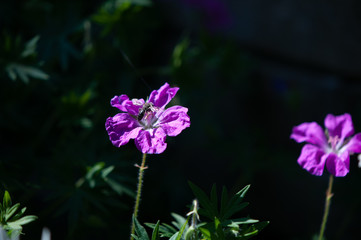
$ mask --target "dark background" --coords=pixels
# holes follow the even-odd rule
[[[292,127],[303,122],[317,121],[321,126],[327,113],[338,115],[348,112],[352,115],[356,133],[361,131],[361,31],[360,2],[353,1],[178,0],[174,1],[159,0],[73,1],[21,0],[0,2],[0,74],[1,78],[0,99],[0,176],[1,190],[7,189],[15,202],[27,207],[27,214],[37,215],[40,219],[25,226],[22,239],[40,239],[41,229],[45,226],[51,230],[53,239],[128,239],[133,201],[132,194],[136,186],[137,170],[133,165],[141,161],[141,154],[135,147],[133,141],[120,148],[114,147],[109,140],[104,125],[106,118],[118,112],[108,104],[114,95],[126,94],[131,98],[146,98],[153,89],[157,89],[166,82],[181,88],[172,103],[188,107],[192,125],[176,137],[167,139],[168,147],[162,155],[149,155],[139,218],[140,222],[171,222],[170,211],[185,216],[193,199],[187,180],[191,181],[209,192],[212,185],[225,186],[233,193],[250,183],[252,187],[245,198],[251,204],[240,216],[247,216],[271,222],[256,239],[310,239],[319,231],[328,179],[327,170],[322,177],[313,176],[301,168],[296,161],[303,146],[289,139]],[[346,177],[334,179],[334,194],[326,234],[327,239],[359,239],[361,170],[357,166],[357,158],[352,156],[350,173]],[[32,52],[24,54],[27,42],[36,36],[40,37]],[[106,178],[102,178],[101,171],[111,166],[115,168]],[[94,175],[90,175],[92,166],[102,166]]]

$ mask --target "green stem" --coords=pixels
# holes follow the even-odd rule
[[[331,203],[331,199],[333,195],[332,190],[333,180],[333,176],[331,173],[329,180],[329,185],[326,194],[326,199],[324,213],[322,222],[319,236],[318,240],[322,240],[323,238],[324,233],[327,220],[329,212],[330,205]]]
[[[141,166],[136,165],[136,166],[139,167],[138,183],[136,199],[134,209],[133,215],[135,219],[138,215],[139,206],[141,194],[142,186],[144,171],[148,167],[145,167],[146,153],[143,153]],[[135,240],[134,239],[132,236],[135,232],[135,225],[133,220],[132,222],[131,231],[131,240]]]

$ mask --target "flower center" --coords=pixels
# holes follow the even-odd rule
[[[153,103],[149,102],[147,102],[143,104],[142,108],[139,109],[139,112],[137,118],[138,122],[145,128],[143,129],[149,129],[157,127],[155,125],[156,121],[157,123],[158,117],[157,119],[156,114],[160,108],[154,107]]]
[[[328,142],[330,145],[333,151],[334,151],[338,150],[336,149],[338,142],[339,144],[340,139],[337,135],[335,136],[329,136],[328,141]]]

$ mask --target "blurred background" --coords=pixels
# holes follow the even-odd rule
[[[188,107],[192,125],[176,137],[167,139],[168,147],[162,155],[149,155],[139,218],[141,222],[171,222],[170,211],[185,216],[194,197],[186,181],[192,181],[208,193],[215,182],[219,189],[225,185],[233,194],[248,184],[252,186],[245,199],[251,204],[240,215],[270,221],[270,225],[255,239],[309,239],[319,231],[328,181],[328,172],[320,177],[313,176],[299,166],[296,161],[303,146],[289,139],[292,127],[303,122],[317,121],[321,126],[327,113],[338,115],[347,112],[352,115],[356,133],[361,131],[361,16],[359,12],[361,3],[349,0],[344,1],[186,0],[96,0],[82,1],[18,0],[0,2],[0,184],[1,195],[5,189],[9,191],[13,200],[27,207],[27,214],[37,215],[40,219],[25,226],[22,239],[39,239],[44,226],[51,230],[53,239],[128,239],[137,173],[134,164],[141,162],[141,155],[132,141],[121,148],[114,147],[109,140],[104,125],[107,117],[115,115],[118,111],[110,106],[110,99],[115,95],[126,94],[131,98],[146,98],[153,89],[157,89],[166,82],[180,89],[171,104]],[[357,159],[355,155],[351,159],[351,171],[346,177],[334,179],[334,194],[326,234],[327,239],[359,239],[359,226],[361,211],[361,192],[357,189],[361,182],[361,170],[357,166]]]

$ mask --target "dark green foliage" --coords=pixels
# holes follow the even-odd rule
[[[184,240],[185,238],[185,234],[189,228],[188,223],[189,218],[185,219],[179,215],[172,213],[172,216],[175,218],[176,222],[172,222],[173,226],[164,223],[160,225],[159,221],[155,224],[148,223],[144,224],[153,229],[152,235],[152,239],[150,240],[157,240],[161,237],[165,237],[169,239],[170,240]],[[135,217],[133,220],[135,223],[135,229],[136,235],[133,237],[137,240],[149,240],[149,238],[144,227],[142,227]]]
[[[210,198],[198,187],[192,183],[188,182],[191,188],[200,205],[200,209],[198,211],[201,217],[205,217],[210,221],[202,221],[202,225],[198,228],[206,239],[220,240],[227,239],[248,239],[259,233],[269,222],[258,222],[260,221],[248,217],[232,219],[231,217],[243,209],[248,205],[248,202],[242,202],[244,197],[251,185],[248,185],[238,192],[231,198],[229,199],[227,191],[225,187],[223,187],[221,198],[220,202],[217,196],[216,185],[213,185],[211,192]]]
[[[5,191],[4,194],[2,204],[0,202],[0,227],[6,231],[7,231],[8,235],[11,236],[17,236],[22,233],[23,225],[27,224],[37,219],[37,217],[33,215],[30,215],[24,216],[25,210],[26,212],[26,207],[22,208],[19,211],[20,203],[17,203],[13,205],[11,199],[10,195],[8,191]]]
[[[146,223],[146,225],[152,228],[153,228],[152,236],[151,240],[159,240],[161,236],[162,237],[166,237],[171,240],[184,240],[184,234],[186,230],[187,228],[188,230],[188,220],[185,219],[178,215],[174,214],[172,214],[176,219],[179,222],[173,222],[174,226],[179,230],[177,231],[176,229],[169,225],[165,224],[160,225],[160,224],[159,220],[156,224],[152,224]],[[145,229],[138,221],[137,219],[133,217],[133,220],[135,224],[135,230],[136,234],[132,236],[137,240],[149,240],[149,238]],[[180,222],[184,222],[181,224],[180,226]]]
[[[159,230],[159,226],[160,222],[158,221],[155,226],[153,230],[152,237],[152,239],[150,240],[160,240]]]
[[[11,80],[15,80],[19,78],[25,83],[28,83],[30,78],[46,80],[50,77],[37,67],[32,66],[37,64],[37,56],[36,47],[38,42],[40,38],[38,35],[34,37],[24,44],[20,36],[14,38],[5,31],[0,39],[0,69],[5,69],[7,75]]]
[[[36,1],[19,1],[14,5],[10,2],[0,2],[0,36],[0,76],[1,80],[0,95],[2,113],[0,119],[1,136],[0,187],[8,189],[34,212],[38,213],[39,220],[28,227],[30,232],[27,237],[36,238],[35,233],[47,225],[56,239],[84,239],[100,235],[105,238],[116,235],[128,234],[129,210],[133,200],[136,175],[136,170],[133,166],[137,159],[138,153],[135,148],[125,147],[121,151],[111,145],[104,127],[105,119],[115,113],[108,103],[114,95],[124,93],[135,95],[133,81],[137,78],[127,64],[123,64],[119,44],[138,32],[136,25],[145,28],[149,26],[142,20],[145,8],[149,8],[151,1],[88,1],[84,2],[35,0]],[[100,14],[110,20],[115,13],[119,17],[112,22],[98,22],[94,19]],[[134,49],[139,49],[139,45],[121,46],[121,50],[128,55]],[[119,33],[119,23],[124,31]],[[136,57],[130,56],[133,62]],[[139,44],[145,39],[140,38]]]
[[[88,216],[86,215],[89,208],[95,207],[101,214],[106,216],[110,214],[110,209],[114,208],[125,209],[128,207],[120,200],[116,200],[115,196],[127,195],[133,198],[135,193],[127,187],[124,183],[119,182],[119,180],[124,180],[115,175],[110,174],[114,170],[114,166],[106,166],[104,162],[99,162],[87,168],[85,176],[80,178],[75,182],[74,187],[70,188],[58,189],[60,190],[51,197],[61,199],[61,201],[58,209],[55,213],[59,215],[68,214],[69,225],[69,229],[73,232],[81,219]],[[98,221],[106,221],[98,217]]]
[[[179,215],[175,213],[171,213],[172,217],[176,220],[171,222],[171,225],[166,223],[162,223],[159,227],[159,232],[161,237],[165,237],[170,238],[183,228],[184,225],[185,229],[187,229],[188,228],[187,223],[188,223],[188,219],[186,219]],[[157,225],[150,223],[145,223],[145,225],[153,229],[155,229],[155,226]]]
[[[195,196],[199,202],[200,206],[198,210],[198,203],[194,204],[193,209],[188,215],[190,216],[186,219],[179,215],[173,213],[172,216],[177,221],[173,221],[171,225],[162,223],[159,227],[159,222],[155,224],[146,223],[147,226],[158,232],[158,226],[161,237],[165,237],[169,239],[196,240],[204,239],[211,240],[243,240],[251,238],[258,234],[262,229],[268,225],[268,221],[262,222],[248,217],[232,219],[230,217],[242,210],[249,203],[242,203],[243,199],[250,186],[249,184],[229,199],[226,188],[224,186],[222,193],[221,200],[219,203],[215,184],[212,188],[210,199],[199,187],[190,182],[189,183]],[[201,216],[201,221],[197,224],[197,215],[198,211]],[[139,230],[139,234],[146,235],[145,231],[142,227],[142,230]],[[191,225],[189,225],[189,219],[191,215],[193,218]],[[211,221],[206,221],[202,220],[202,216],[207,218]],[[141,239],[148,240],[145,238],[138,238]]]
[[[320,235],[316,234],[312,237],[312,240],[319,240],[319,236]],[[323,236],[322,240],[328,240]]]
[[[110,175],[113,170],[114,170],[114,166],[112,166],[106,167],[105,163],[103,162],[99,162],[94,165],[95,166],[87,167],[87,172],[85,176],[86,177],[81,178],[77,181],[75,185],[77,188],[81,188],[83,184],[85,184],[86,183],[89,188],[101,187],[105,187],[108,186],[115,192],[119,195],[126,194],[132,197],[136,196],[135,195],[134,192],[124,185],[121,184],[114,179]]]
[[[138,221],[133,214],[133,218],[132,218],[135,228],[135,234],[131,236],[133,236],[136,240],[149,240],[149,239],[148,235],[145,229]],[[156,232],[159,230],[154,229],[154,232]],[[158,224],[157,224],[158,226],[160,225]]]

